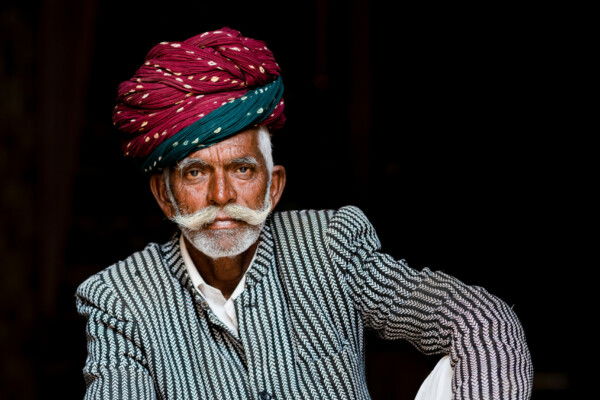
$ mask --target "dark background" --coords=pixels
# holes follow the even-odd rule
[[[331,208],[352,204],[362,208],[377,229],[385,251],[415,267],[442,270],[469,284],[481,285],[513,306],[525,329],[535,368],[534,399],[570,398],[580,379],[575,355],[589,347],[573,303],[590,273],[593,261],[583,253],[592,241],[581,234],[592,227],[585,207],[592,184],[587,175],[592,163],[590,150],[574,106],[580,71],[571,37],[571,15],[551,6],[425,5],[418,7],[366,1],[247,2],[56,1],[3,2],[0,11],[0,141],[2,278],[0,282],[0,399],[82,398],[84,387],[81,372],[86,355],[84,323],[74,309],[74,289],[87,277],[152,242],[165,242],[173,230],[152,198],[145,179],[119,155],[119,135],[111,125],[111,113],[118,83],[132,76],[151,46],[161,41],[180,41],[201,32],[228,26],[268,43],[283,70],[288,122],[273,138],[275,162],[286,165],[289,182],[278,209]],[[369,333],[367,373],[373,399],[411,399],[440,356],[424,356],[407,342],[385,342]]]

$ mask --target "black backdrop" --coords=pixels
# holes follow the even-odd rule
[[[288,125],[273,138],[275,162],[287,166],[288,184],[278,209],[334,208],[349,204],[360,206],[374,223],[385,251],[417,268],[441,269],[465,282],[482,286],[512,305],[525,329],[535,366],[534,399],[565,399],[577,385],[574,311],[570,299],[578,294],[581,273],[591,268],[582,250],[590,243],[579,234],[589,217],[582,207],[589,189],[582,182],[592,160],[571,119],[570,64],[566,17],[549,8],[514,6],[394,6],[383,2],[318,0],[303,2],[145,2],[60,0],[32,2],[3,2],[1,14],[1,135],[0,172],[3,176],[1,233],[3,258],[0,399],[81,398],[84,389],[81,371],[85,357],[84,324],[74,311],[74,290],[86,277],[152,242],[166,241],[173,230],[152,199],[146,181],[118,153],[119,138],[109,121],[118,83],[130,77],[153,45],[164,40],[181,40],[201,32],[227,26],[267,42],[281,64],[286,90]],[[407,342],[384,342],[369,332],[367,378],[374,399],[413,399],[421,382],[439,359],[422,355]]]

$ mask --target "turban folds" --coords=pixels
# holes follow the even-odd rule
[[[279,68],[272,53],[262,41],[242,36],[238,31],[225,27],[218,30],[203,33],[181,42],[162,42],[152,48],[133,77],[119,85],[117,103],[113,112],[113,122],[116,128],[126,135],[123,145],[124,156],[138,159],[145,172],[150,173],[174,164],[193,152],[219,142],[249,127],[264,125],[274,129],[281,128],[285,121],[282,83]]]

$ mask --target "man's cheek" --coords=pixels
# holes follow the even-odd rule
[[[202,201],[202,197],[199,193],[190,191],[186,191],[182,193],[181,202],[181,206],[189,212],[195,212],[205,207]]]

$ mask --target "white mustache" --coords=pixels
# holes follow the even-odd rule
[[[237,204],[228,204],[221,208],[216,206],[208,206],[191,214],[185,215],[177,215],[170,219],[182,227],[192,230],[199,230],[214,221],[220,211],[226,216],[232,219],[243,221],[251,225],[259,225],[265,221],[270,212],[271,204],[271,199],[267,195],[263,207],[256,210]]]

